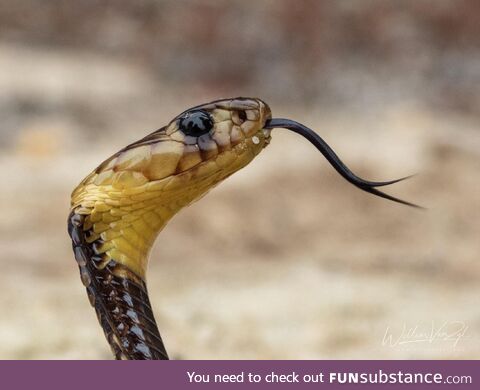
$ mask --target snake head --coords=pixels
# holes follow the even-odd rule
[[[207,189],[247,165],[270,142],[270,130],[264,128],[266,121],[271,120],[271,111],[267,104],[259,99],[247,98],[235,98],[215,101],[207,104],[197,106],[183,112],[171,120],[169,124],[121,150],[103,163],[97,168],[95,184],[115,184],[115,178],[111,173],[126,172],[125,179],[132,178],[134,182],[125,184],[138,184],[133,176],[141,182],[171,181],[169,188],[182,187],[182,191],[189,188]]]
[[[235,98],[220,100],[197,106],[183,112],[171,120],[169,124],[124,148],[105,161],[89,176],[80,184],[84,186],[90,182],[96,185],[112,185],[120,189],[124,186],[139,185],[145,182],[170,181],[170,188],[176,185],[189,187],[198,186],[203,187],[202,180],[208,186],[217,183],[248,164],[270,142],[270,130],[264,128],[267,121],[271,119],[271,111],[268,105],[258,98]]]
[[[253,98],[235,98],[215,101],[210,103],[194,107],[181,113],[166,126],[164,132],[173,142],[177,142],[178,158],[175,174],[180,174],[184,172],[191,172],[192,177],[197,178],[212,174],[222,178],[228,176],[249,163],[270,142],[270,131],[264,128],[266,121],[271,119],[271,110],[262,100]]]

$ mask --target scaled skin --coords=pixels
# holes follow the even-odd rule
[[[271,110],[262,100],[238,98],[219,101],[196,107],[210,113],[215,125],[210,132],[200,137],[185,136],[178,128],[178,120],[184,113],[175,118],[166,126],[115,154],[84,179],[72,194],[71,208],[76,214],[85,215],[83,231],[91,231],[86,239],[88,243],[103,242],[94,251],[102,255],[101,270],[111,259],[123,265],[140,279],[145,280],[149,252],[158,234],[170,219],[182,208],[198,199],[217,184],[252,161],[270,141],[270,130],[263,129],[266,120],[271,118]],[[132,277],[128,275],[116,274],[120,277]],[[115,272],[122,273],[122,267]]]

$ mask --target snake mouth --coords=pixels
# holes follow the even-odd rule
[[[364,180],[353,173],[340,159],[330,146],[315,132],[311,129],[293,120],[281,118],[274,118],[272,119],[267,119],[263,129],[270,130],[276,128],[284,128],[292,131],[302,136],[312,143],[324,156],[327,160],[340,175],[349,182],[358,188],[364,191],[383,198],[412,207],[423,209],[421,206],[408,202],[385,193],[375,188],[392,184],[405,180],[413,176],[413,175],[408,176],[398,179],[382,182],[376,182]]]

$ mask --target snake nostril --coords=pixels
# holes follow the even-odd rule
[[[247,116],[246,111],[242,110],[238,111],[238,116],[241,122],[242,123],[246,121],[247,120]]]

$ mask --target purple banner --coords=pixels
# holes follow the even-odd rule
[[[1,388],[12,390],[38,388],[70,390],[101,389],[180,389],[201,390],[205,389],[276,388],[314,389],[320,387],[324,388],[401,389],[449,388],[462,389],[479,389],[480,361],[372,361],[166,361],[131,361],[127,362],[105,361],[6,361],[0,362],[0,378]]]

